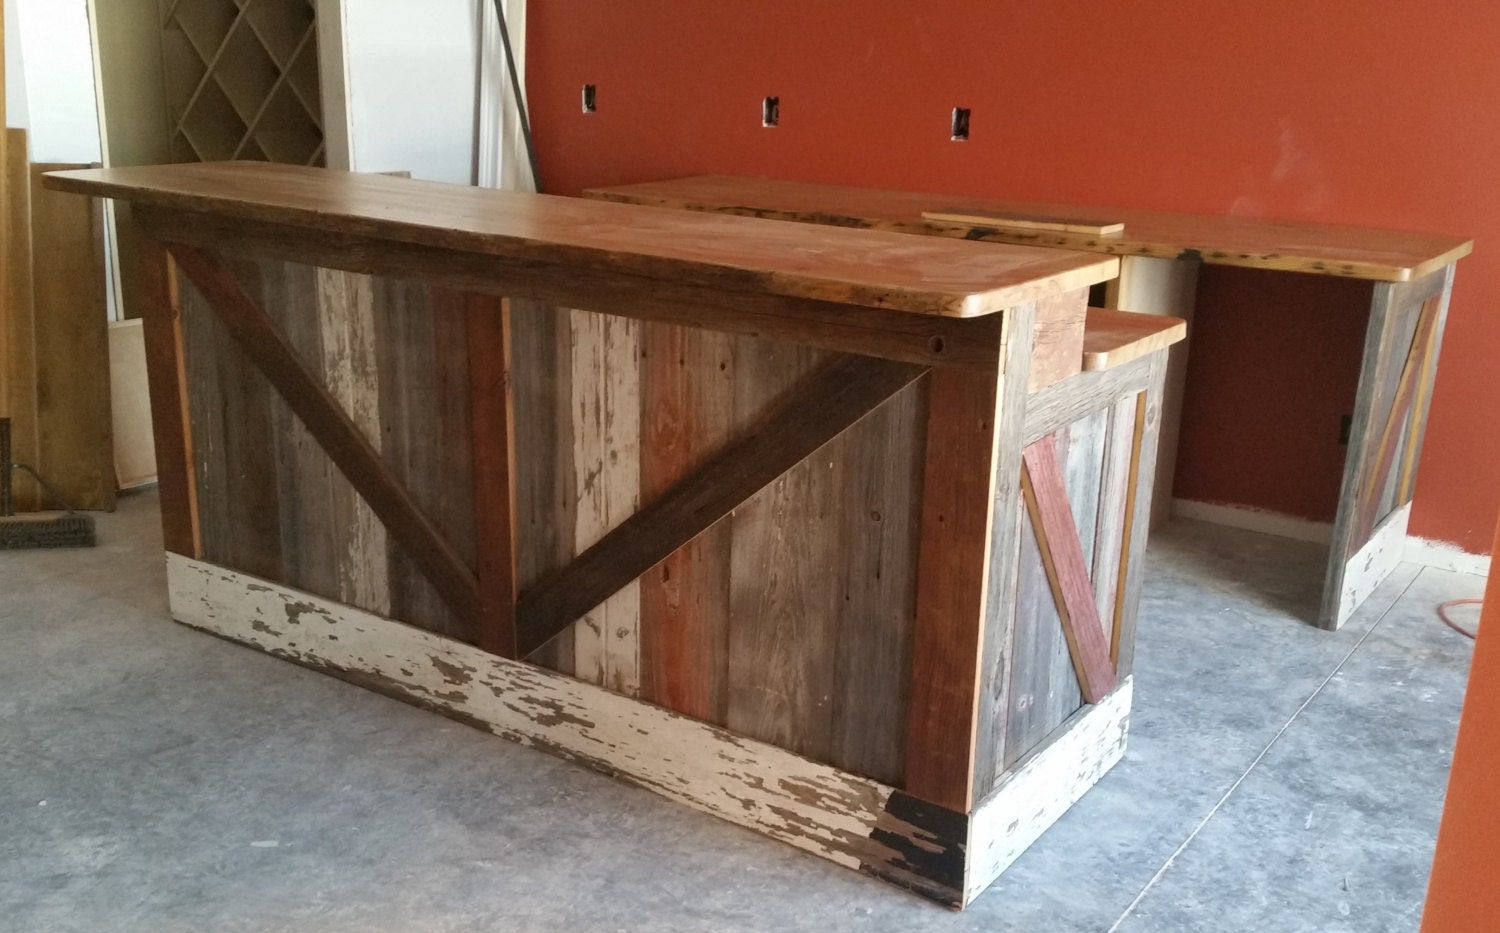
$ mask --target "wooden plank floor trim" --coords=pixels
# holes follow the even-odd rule
[[[962,319],[850,306],[822,300],[724,291],[684,282],[660,281],[542,261],[526,261],[348,236],[300,228],[136,205],[132,216],[138,226],[165,241],[212,249],[223,254],[272,258],[392,278],[419,279],[432,285],[533,301],[556,307],[586,310],[713,331],[765,337],[840,352],[851,352],[926,365],[994,372],[1004,313]]]
[[[1059,460],[1055,436],[1049,435],[1028,446],[1023,453],[1022,489],[1079,683],[1086,703],[1097,703],[1116,686],[1116,677],[1109,643],[1103,634],[1088,568],[1077,533]]]
[[[170,249],[180,270],[197,287],[242,348],[385,525],[392,536],[405,547],[424,574],[460,618],[471,623],[479,617],[478,581],[465,563],[419,509],[383,463],[382,458],[317,377],[310,372],[265,313],[221,264],[193,247],[174,246]]]
[[[971,820],[969,846],[970,864],[965,891],[965,904],[977,897],[1125,754],[1133,690],[1132,678],[1125,677],[1118,688],[1094,706],[1084,707],[1057,730],[1058,738],[1018,764],[976,808]]]
[[[658,794],[850,868],[885,879],[957,908],[964,902],[969,818],[919,802],[902,791],[638,700],[348,606],[196,560],[168,554],[167,569],[171,613],[180,622],[423,707],[498,736],[601,771]]]
[[[143,316],[149,393],[157,466],[165,550],[193,558],[201,556],[201,528],[194,451],[188,407],[187,379],[183,343],[182,311],[172,257],[161,243],[143,234],[137,236],[136,259],[137,292]]]
[[[923,367],[846,354],[831,360],[790,393],[786,402],[766,416],[760,424],[617,527],[564,568],[521,595],[518,607],[519,651],[524,658],[616,591],[647,571],[922,375]]]
[[[512,384],[510,310],[505,300],[470,293],[463,296],[468,338],[477,557],[478,596],[477,642],[480,647],[504,657],[516,657],[516,613],[517,579],[515,518],[516,512],[514,429]]]

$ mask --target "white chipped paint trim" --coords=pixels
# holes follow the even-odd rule
[[[592,765],[676,801],[752,829],[848,867],[858,868],[892,788],[529,664],[502,659],[474,648],[373,614],[175,554],[168,554],[169,599],[173,616],[181,622],[292,660],[370,675],[423,704],[450,710],[502,737]]]
[[[1060,737],[1009,774],[976,808],[969,830],[969,861],[965,889],[964,905],[976,898],[1124,755],[1133,687],[1133,680],[1127,677],[1108,697],[1078,713],[1064,728]]]
[[[1403,551],[1403,560],[1432,568],[1487,577],[1492,563],[1490,554],[1475,554],[1465,551],[1457,545],[1439,540],[1408,535]]]
[[[1243,506],[1214,504],[1174,498],[1171,510],[1173,517],[1194,520],[1328,546],[1332,542],[1333,528],[1331,523],[1317,522],[1289,515]]]
[[[1390,574],[1404,558],[1406,535],[1411,507],[1409,503],[1388,516],[1376,529],[1363,547],[1347,561],[1342,581],[1338,616],[1334,627],[1342,626],[1362,603]]]

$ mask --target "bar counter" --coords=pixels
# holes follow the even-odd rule
[[[958,908],[972,900],[1124,753],[1131,697],[1130,674],[1166,347],[1183,337],[1183,322],[1087,308],[1088,289],[1119,274],[1114,257],[469,188],[284,165],[224,163],[60,172],[46,178],[54,189],[130,201],[136,226],[173,618],[588,766]]]

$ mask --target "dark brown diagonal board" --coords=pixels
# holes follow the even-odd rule
[[[474,491],[480,612],[477,635],[478,646],[505,657],[515,657],[516,564],[513,417],[510,310],[505,300],[470,294],[464,297],[467,321],[473,433]]]
[[[1067,490],[1059,462],[1055,438],[1050,435],[1028,446],[1023,455],[1022,487],[1031,521],[1059,610],[1084,701],[1095,704],[1114,688],[1116,680],[1109,644],[1101,627],[1089,572],[1072,514]]]
[[[739,439],[579,556],[571,565],[521,596],[518,606],[518,645],[522,656],[528,655],[615,591],[648,570],[924,373],[922,366],[848,355],[835,358],[808,379],[784,406],[769,414],[760,426]]]
[[[478,586],[473,574],[417,507],[382,463],[379,455],[323,386],[303,365],[266,315],[222,266],[195,248],[177,246],[172,251],[181,270],[204,295],[239,344],[286,401],[391,532],[405,547],[460,617],[471,622],[478,617]]]

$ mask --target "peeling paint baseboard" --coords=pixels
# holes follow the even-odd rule
[[[1470,553],[1455,544],[1408,534],[1402,556],[1405,561],[1437,569],[1484,576],[1488,576],[1492,562],[1491,555]]]
[[[873,780],[802,757],[791,752],[546,669],[489,654],[478,648],[346,605],[180,555],[167,554],[170,609],[178,621],[418,705],[502,737],[599,770],[660,795],[958,908],[968,904],[1123,755],[1132,690],[1129,677],[1103,701],[1076,714],[1053,742],[1016,768],[971,814],[954,813]]]

